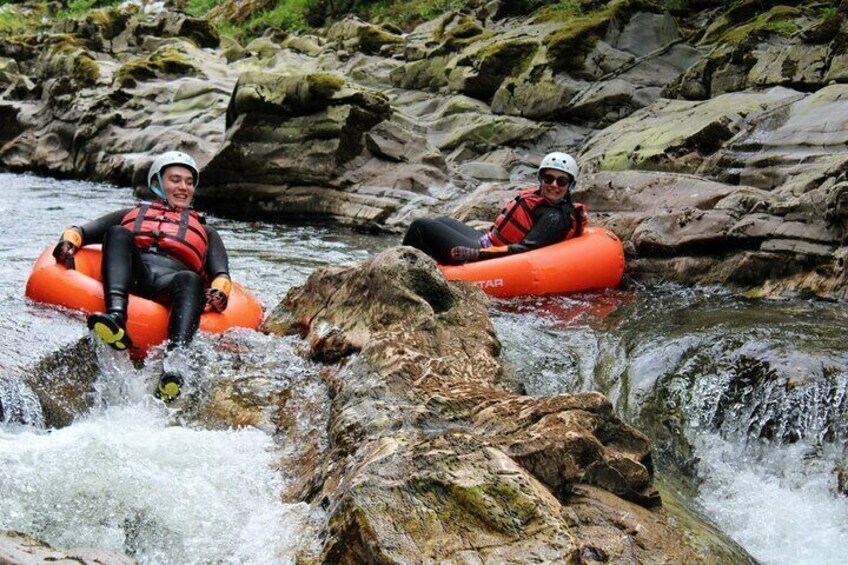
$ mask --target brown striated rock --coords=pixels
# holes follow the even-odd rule
[[[320,498],[330,513],[321,554],[301,558],[325,562],[498,561],[547,561],[580,562],[580,554],[608,546],[588,528],[581,536],[572,528],[573,502],[582,485],[592,485],[607,492],[606,509],[594,511],[609,523],[621,523],[617,516],[631,499],[644,510],[622,536],[630,538],[626,545],[650,538],[653,546],[645,550],[646,562],[700,562],[666,525],[653,482],[650,444],[645,436],[615,417],[608,399],[596,392],[536,399],[521,395],[498,359],[500,346],[487,315],[485,296],[473,285],[446,281],[431,260],[415,249],[391,248],[363,265],[344,268],[321,268],[301,287],[292,290],[270,316],[265,328],[276,333],[297,333],[307,340],[312,356],[339,365],[330,375],[330,449],[322,473]]]

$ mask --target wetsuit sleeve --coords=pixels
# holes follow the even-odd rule
[[[124,209],[109,213],[81,226],[77,226],[82,233],[83,245],[102,243],[103,239],[108,228],[116,225],[120,225],[123,218],[133,208]]]
[[[223,274],[229,278],[228,255],[222,240],[216,230],[210,226],[204,225],[208,238],[207,253],[204,269],[210,281]]]

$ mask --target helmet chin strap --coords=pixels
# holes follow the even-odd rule
[[[157,196],[164,201],[167,201],[167,197],[162,187],[163,185],[163,180],[160,172],[156,172],[157,178],[159,184],[157,186],[151,183],[148,188]]]

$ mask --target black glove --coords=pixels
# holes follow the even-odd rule
[[[480,260],[480,249],[460,246],[451,248],[451,256],[453,260],[459,263],[473,262]]]
[[[57,262],[57,263],[65,265],[67,267],[73,265],[73,256],[79,248],[73,243],[66,240],[61,240],[54,248],[52,253]]]
[[[222,291],[215,288],[211,288],[206,290],[206,303],[208,307],[216,312],[220,313],[224,311],[228,304],[228,296]]]

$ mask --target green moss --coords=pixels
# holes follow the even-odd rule
[[[69,54],[79,49],[83,48],[83,44],[77,36],[69,34],[54,34],[45,39],[45,44],[51,52],[53,54]]]
[[[313,2],[309,0],[279,0],[273,7],[249,18],[242,28],[252,34],[260,34],[270,28],[277,28],[288,31],[303,31],[311,28],[306,21],[306,15]]]
[[[598,14],[590,16],[584,16],[570,20],[561,28],[546,38],[545,43],[547,47],[549,60],[555,70],[578,70],[583,68],[586,56],[606,32],[609,24],[609,17],[605,14]]]
[[[198,76],[198,70],[186,60],[184,54],[175,49],[171,48],[164,48],[155,52],[146,58],[138,58],[130,61],[121,66],[116,74],[115,81],[119,86],[133,87],[140,81],[148,80],[163,76]]]
[[[785,6],[777,6],[744,25],[732,29],[723,35],[722,40],[737,45],[742,43],[752,36],[760,36],[766,34],[775,34],[783,36],[789,36],[798,30],[798,25],[794,20],[802,14],[797,8]]]
[[[548,5],[541,8],[533,14],[533,23],[554,22],[566,21],[576,16],[583,15],[584,11],[580,0],[571,0],[566,2],[560,2]]]
[[[95,8],[114,7],[122,3],[122,0],[72,0],[67,3],[67,7],[58,14],[60,18],[74,18],[85,15]]]
[[[41,19],[45,12],[43,8],[37,5],[28,10],[22,10],[18,6],[9,4],[0,4],[0,36],[7,37],[36,31],[40,24]]]
[[[97,9],[99,10],[93,10],[86,15],[86,20],[95,25],[100,31],[104,38],[109,39],[113,38],[119,34],[124,28],[126,24],[126,17],[116,10]]]
[[[376,26],[366,26],[358,29],[357,33],[360,49],[363,53],[377,55],[384,45],[397,45],[403,43],[403,39],[399,36],[388,32]]]
[[[389,0],[368,3],[364,2],[353,2],[358,8],[353,11],[368,21],[383,22],[391,22],[408,31],[423,22],[434,19],[451,11],[464,11],[468,6],[469,2],[462,0],[413,0],[406,2],[397,2]]]
[[[75,58],[72,74],[74,81],[79,85],[85,87],[94,85],[100,77],[100,71],[99,66],[95,60],[85,52]]]
[[[658,7],[651,2],[644,0],[616,0],[599,9],[587,12],[586,8],[592,4],[581,3],[580,7],[572,10],[546,11],[549,16],[557,15],[559,18],[546,20],[537,18],[533,21],[561,21],[562,27],[548,36],[545,41],[548,51],[548,57],[554,69],[568,71],[583,69],[586,55],[592,50],[597,42],[606,34],[611,20],[615,18],[619,25],[623,25],[636,13],[642,11],[657,11]]]
[[[313,97],[326,99],[331,97],[337,92],[343,88],[346,83],[343,77],[330,73],[319,72],[307,75],[306,80],[310,93]]]

